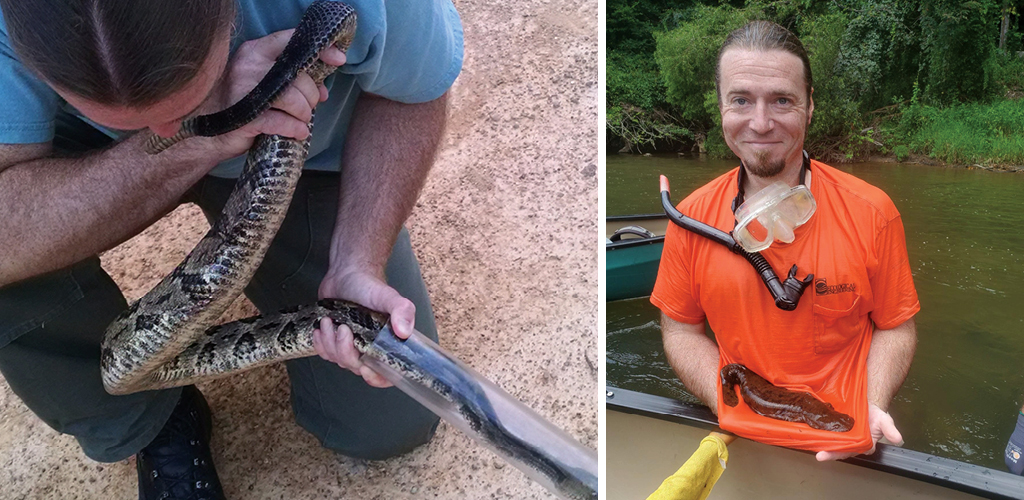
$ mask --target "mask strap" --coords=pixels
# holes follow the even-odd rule
[[[746,175],[746,168],[741,159],[741,166],[738,173],[737,187],[738,191],[736,196],[732,202],[731,210],[734,214],[738,208],[742,203],[744,199],[744,188],[743,188]]]
[[[810,164],[810,160],[809,155],[806,150],[803,150],[803,161],[801,169],[799,183],[802,185],[806,185],[806,175],[809,170]]]

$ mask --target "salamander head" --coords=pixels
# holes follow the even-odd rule
[[[811,425],[813,428],[835,432],[847,432],[852,430],[855,422],[852,417],[843,413],[837,412],[821,416],[815,421],[815,425]]]

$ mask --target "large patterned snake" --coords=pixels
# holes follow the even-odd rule
[[[259,136],[250,149],[244,169],[218,220],[190,254],[174,271],[109,325],[100,353],[104,385],[113,395],[183,385],[272,362],[314,354],[310,333],[320,317],[329,316],[339,323],[349,325],[358,336],[368,330],[376,332],[388,318],[353,305],[330,300],[315,308],[302,308],[273,317],[248,319],[219,326],[212,325],[243,289],[262,260],[287,211],[308,150],[308,142],[277,136]],[[318,83],[335,69],[319,61],[319,52],[331,42],[346,50],[356,30],[354,10],[339,2],[323,1],[311,5],[285,50],[265,78],[249,95],[224,111],[187,120],[174,138],[150,141],[154,153],[192,135],[214,136],[237,128],[261,114],[300,71],[307,71]]]
[[[341,300],[326,300],[263,317],[259,316],[221,325],[213,325],[244,288],[262,260],[284,218],[307,155],[309,143],[280,136],[258,136],[249,152],[243,171],[218,220],[181,264],[141,299],[134,303],[108,327],[101,351],[102,380],[109,393],[120,394],[185,385],[284,360],[314,355],[312,333],[323,316],[351,328],[357,349],[391,367],[452,403],[477,435],[505,457],[524,463],[552,483],[557,493],[568,498],[596,498],[597,476],[562,463],[509,432],[476,382],[443,354],[398,341],[383,349],[376,343],[380,335],[391,335],[386,315]],[[301,70],[308,74],[319,84],[336,69],[318,60],[319,53],[331,43],[346,51],[356,31],[355,10],[338,1],[318,0],[309,7],[283,53],[257,87],[238,103],[220,112],[187,120],[173,138],[153,137],[148,146],[155,153],[191,136],[213,136],[234,130],[260,115]]]

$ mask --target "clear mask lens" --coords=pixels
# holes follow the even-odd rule
[[[787,243],[794,241],[796,228],[807,222],[816,210],[816,203],[809,189],[803,185],[791,187],[780,181],[768,186],[746,200],[736,211],[737,224],[732,236],[747,252],[756,252],[768,248],[775,240]]]

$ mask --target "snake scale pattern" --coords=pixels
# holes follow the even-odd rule
[[[419,349],[394,340],[386,351],[373,342],[387,330],[388,316],[345,301],[328,299],[263,317],[259,316],[220,325],[213,325],[245,287],[262,260],[284,218],[308,152],[309,143],[280,136],[258,136],[249,152],[243,171],[218,220],[182,263],[169,275],[110,324],[101,347],[102,380],[108,393],[123,394],[190,384],[289,359],[315,355],[311,337],[322,316],[351,327],[356,349],[391,367],[452,403],[478,436],[502,454],[537,470],[551,481],[557,493],[568,499],[596,499],[597,475],[562,464],[508,431],[475,380],[469,377],[440,352]],[[334,0],[317,0],[309,7],[283,53],[265,77],[245,98],[223,111],[186,120],[177,134],[169,139],[153,136],[147,146],[155,154],[191,136],[216,136],[238,128],[263,113],[301,70],[320,83],[336,69],[318,60],[319,53],[331,43],[346,51],[356,31],[356,14],[351,7]]]
[[[311,307],[303,307],[266,318],[257,317],[218,326],[213,324],[243,289],[262,260],[285,215],[307,154],[309,143],[279,136],[259,136],[250,150],[243,171],[218,220],[182,263],[153,289],[123,312],[108,328],[101,349],[102,383],[112,395],[184,385],[275,362],[314,354],[310,334],[321,316],[328,316],[358,332],[376,331],[387,322],[387,317],[352,304],[328,300]],[[332,42],[345,51],[354,36],[356,17],[352,8],[340,2],[319,1],[310,6],[283,53],[268,74],[247,97],[222,112],[187,120],[174,138],[150,141],[151,152],[157,152],[193,135],[213,136],[239,127],[261,114],[299,72],[304,70],[319,83],[335,69],[319,61],[319,52]]]

